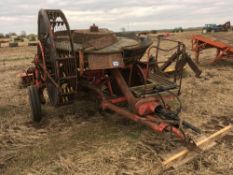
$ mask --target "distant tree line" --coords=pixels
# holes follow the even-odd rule
[[[16,40],[23,41],[25,38],[29,40],[30,41],[36,41],[37,37],[38,36],[34,34],[30,34],[26,35],[28,34],[24,31],[20,31],[22,32],[18,35],[14,32],[10,32],[5,34],[5,35],[2,33],[0,33],[0,39],[7,38],[12,38],[12,37],[16,39]]]

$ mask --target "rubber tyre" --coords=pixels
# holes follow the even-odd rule
[[[42,118],[41,115],[41,104],[39,96],[38,91],[35,85],[32,85],[28,87],[28,91],[29,101],[31,109],[31,113],[33,121],[38,122],[40,122]]]

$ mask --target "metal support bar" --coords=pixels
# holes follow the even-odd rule
[[[149,121],[146,116],[146,118],[144,118],[139,116],[121,108],[116,106],[117,105],[111,104],[111,103],[107,101],[103,101],[101,105],[102,108],[104,109],[108,109],[117,113],[124,117],[125,117],[139,123],[143,124],[147,126],[156,132],[162,132],[166,129],[172,131],[176,136],[182,140],[186,139],[185,138],[184,134],[178,129],[175,127],[170,125],[170,124],[163,122],[159,122],[159,119],[157,124],[154,120],[154,122],[150,119]],[[154,119],[156,119],[155,117]]]
[[[113,75],[121,91],[124,95],[128,102],[129,106],[132,111],[136,112],[135,105],[137,101],[135,97],[133,95],[128,86],[123,77],[118,69],[112,69],[111,72]]]

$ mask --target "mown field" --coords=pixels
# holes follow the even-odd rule
[[[19,80],[17,75],[20,70],[27,68],[31,63],[36,52],[36,47],[20,47],[16,48],[0,48],[0,163],[0,174],[9,175],[16,175],[20,174],[33,175],[73,174],[124,175],[154,174],[155,170],[160,164],[161,160],[157,155],[166,151],[173,150],[179,145],[177,141],[173,139],[166,141],[163,136],[153,132],[149,129],[136,123],[126,121],[116,114],[112,114],[104,116],[96,112],[95,103],[84,96],[74,104],[65,107],[55,108],[48,103],[43,107],[43,112],[44,118],[40,124],[36,124],[31,121],[27,93],[27,89],[19,88]],[[214,65],[209,63],[215,55],[215,50],[209,50],[201,53],[200,66],[203,72],[200,78],[196,78],[191,70],[187,67],[185,70],[182,89],[181,98],[183,108],[181,114],[182,118],[191,122],[202,129],[205,134],[211,134],[227,124],[233,124],[233,62],[222,61]],[[208,175],[222,174],[227,175],[233,174],[233,132],[224,137],[213,149],[201,154],[198,158],[176,170],[170,169],[163,173],[166,175]],[[176,33],[170,38],[181,40],[186,44],[188,52],[192,54],[191,49],[191,36],[195,33],[191,32]]]

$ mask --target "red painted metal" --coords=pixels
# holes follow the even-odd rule
[[[166,130],[171,131],[179,138],[183,140],[185,139],[185,137],[183,133],[178,129],[173,126],[172,126],[169,124],[160,120],[159,120],[156,122],[155,123],[156,119],[157,116],[154,116],[154,121],[151,120],[146,117],[141,117],[128,111],[121,108],[105,100],[106,101],[102,101],[101,107],[104,109],[108,109],[113,111],[119,114],[124,117],[125,117],[134,121],[145,125],[149,127],[154,131],[157,132],[161,132],[161,133],[165,131]]]
[[[110,100],[112,104],[117,104],[120,103],[125,102],[128,100],[124,97],[117,97],[119,98],[115,98]]]
[[[160,103],[153,101],[149,101],[151,102],[141,103],[142,104],[136,103],[136,105],[137,111],[140,116],[143,116],[149,114],[153,114],[157,106],[161,104]]]
[[[36,67],[35,68],[35,84],[38,89],[41,87],[41,79],[40,75],[39,66],[38,68],[39,62],[38,55],[36,55],[35,60],[34,59]]]
[[[31,84],[35,84],[34,70],[32,71],[24,70],[18,74],[17,77],[19,77],[21,80],[21,85],[24,87],[30,86]]]
[[[38,46],[40,50],[43,64],[43,68],[46,73],[47,71],[45,60],[45,56],[44,49],[41,42],[39,40],[38,42]],[[43,75],[40,77],[44,80],[42,81],[46,81],[46,75],[45,73],[43,77]],[[38,54],[36,57],[36,61],[38,61]]]
[[[210,38],[206,37],[202,35],[194,35],[192,38],[192,51],[196,52],[195,53],[195,58],[197,63],[199,63],[199,56],[201,51],[210,48],[217,48],[216,57],[213,62],[216,62],[225,58],[226,59],[233,59],[233,45],[228,44],[223,42],[223,41],[218,40],[214,40]]]
[[[136,111],[135,106],[137,100],[136,99],[133,95],[131,91],[130,91],[128,86],[119,70],[120,69],[112,69],[111,72],[113,75],[122,93],[123,93],[129,104],[129,106],[132,111]]]
[[[157,106],[161,105],[160,101],[156,98],[150,97],[146,97],[148,98],[143,98],[138,100],[135,105],[136,110],[139,115],[143,116],[145,115],[152,114],[154,113]]]

